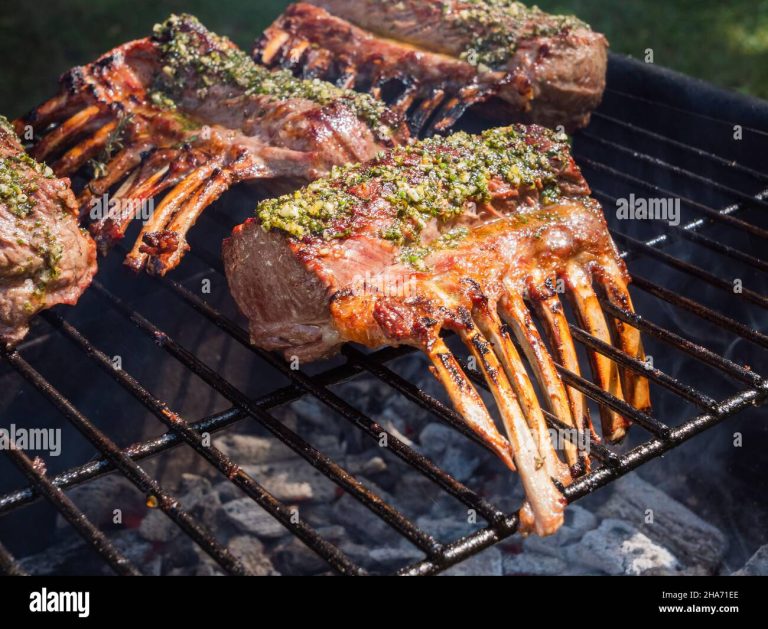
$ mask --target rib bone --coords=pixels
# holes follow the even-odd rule
[[[632,301],[622,273],[616,263],[611,260],[606,262],[604,267],[595,270],[595,280],[602,288],[609,302],[618,308],[625,311],[634,312]],[[624,394],[628,402],[637,409],[643,411],[649,411],[651,407],[649,383],[648,379],[630,368],[620,366]],[[621,350],[630,357],[644,363],[646,358],[641,339],[640,331],[617,318],[612,318],[617,339]]]
[[[90,125],[104,116],[102,108],[96,105],[93,105],[78,112],[41,139],[31,150],[31,154],[35,159],[44,160],[55,151],[77,136],[87,131]]]
[[[68,151],[52,166],[54,172],[59,173],[75,172],[107,145],[111,135],[119,125],[118,121],[114,120],[101,127],[96,133]]]
[[[120,240],[124,235],[130,223],[136,217],[135,210],[143,201],[150,199],[174,184],[177,178],[169,175],[170,165],[160,159],[135,171],[120,187],[111,198],[113,204],[105,214],[90,226],[102,254],[106,254],[116,241]]]
[[[178,236],[182,241],[169,253],[156,253],[142,245],[139,251],[150,255],[148,262],[155,267],[151,270],[155,274],[162,275],[168,270],[176,267],[189,247],[186,241],[186,235],[202,212],[207,207],[229,188],[234,177],[233,171],[228,168],[214,173],[192,196],[177,213],[165,230]]]
[[[488,341],[478,331],[460,331],[461,337],[474,356],[481,368],[499,409],[512,450],[515,463],[522,480],[534,518],[535,531],[542,536],[553,534],[562,524],[565,500],[552,481],[548,462],[549,456],[542,454],[527,424],[517,399],[505,375],[505,371]]]
[[[103,176],[92,180],[81,192],[78,198],[81,215],[87,214],[93,201],[107,192],[120,182],[130,176],[141,163],[143,151],[149,147],[141,146],[137,148],[124,149],[112,158],[106,166]]]
[[[559,459],[553,446],[547,425],[533,387],[520,356],[511,339],[508,332],[492,308],[482,305],[473,310],[473,317],[484,336],[492,342],[492,350],[506,377],[500,381],[512,385],[518,409],[522,408],[525,419],[532,433],[541,457],[550,476],[565,485],[569,484],[571,480],[568,469]]]
[[[509,324],[533,369],[549,409],[561,422],[582,432],[585,426],[574,420],[566,391],[555,365],[542,340],[522,297],[515,290],[508,290],[500,302],[500,311],[504,320]],[[565,452],[569,465],[576,466],[588,456],[580,456],[576,445],[567,440],[565,440]]]
[[[421,103],[411,117],[411,129],[414,135],[418,135],[429,120],[434,112],[443,101],[446,95],[445,91],[441,89],[437,89],[432,91],[428,98]]]
[[[573,306],[580,325],[589,333],[607,344],[611,343],[610,333],[598,299],[592,287],[587,273],[577,265],[570,263],[564,276],[568,287],[568,296]],[[595,381],[602,389],[620,400],[624,399],[618,367],[611,359],[588,347],[587,352],[589,356]],[[626,435],[630,422],[602,403],[600,409],[603,439],[612,443],[621,441]]]
[[[126,258],[128,265],[135,270],[141,270],[146,262],[147,254],[141,251],[145,236],[150,233],[163,231],[168,223],[184,204],[203,183],[220,167],[220,162],[213,161],[204,164],[188,175],[167,194],[150,219],[144,226],[140,236],[133,248]]]
[[[511,470],[516,469],[509,443],[498,431],[480,396],[465,374],[455,357],[440,338],[436,338],[426,352],[433,366],[433,373],[443,385],[454,406],[475,432],[488,443]]]
[[[532,303],[542,324],[549,342],[550,349],[554,352],[558,363],[575,375],[581,375],[578,358],[568,322],[565,316],[562,305],[556,294],[542,299],[534,299]],[[586,398],[583,392],[572,386],[567,386],[572,415],[576,420],[577,425],[588,427],[593,439],[599,442],[600,438],[594,428]],[[589,471],[589,458],[586,458],[586,471]]]

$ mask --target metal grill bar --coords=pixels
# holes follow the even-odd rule
[[[241,468],[214,446],[204,445],[200,435],[181,416],[174,412],[163,402],[154,397],[131,376],[123,370],[115,368],[110,358],[93,346],[82,334],[56,314],[45,313],[46,318],[93,360],[105,372],[127,390],[159,419],[236,486],[301,539],[306,539],[311,548],[317,548],[318,554],[336,569],[347,574],[358,574],[359,570],[337,548],[323,540],[314,529],[302,522],[294,525],[292,521],[293,513],[288,507],[278,500]],[[344,487],[354,495],[359,496],[366,491],[362,486],[350,484]],[[302,440],[298,447],[305,451],[312,449]]]
[[[582,377],[568,370],[556,362],[554,363],[562,378],[564,383],[577,389],[591,399],[614,410],[634,423],[642,427],[655,436],[664,439],[668,438],[670,430],[668,426],[651,416],[636,409],[624,401],[604,391],[596,385]]]
[[[55,476],[51,480],[55,486],[65,489],[103,476],[116,469],[107,457],[100,457],[83,465],[72,468]],[[124,454],[134,460],[139,461],[169,450],[182,444],[181,437],[175,432],[169,431],[162,436],[129,446],[123,450]],[[198,434],[205,432],[212,434],[220,431],[246,418],[248,414],[236,407],[232,408],[205,418],[195,423],[193,427]],[[253,402],[265,410],[276,408],[300,399],[305,394],[295,386],[291,385],[266,394]],[[11,511],[17,507],[30,504],[38,499],[41,494],[32,486],[0,497],[0,515]],[[360,370],[347,365],[326,370],[313,378],[324,386],[345,382],[358,374]],[[388,347],[373,354],[372,359],[381,361],[392,360],[403,353]]]
[[[731,361],[699,345],[661,327],[634,313],[630,313],[614,306],[609,302],[601,298],[601,304],[606,312],[630,325],[648,333],[706,363],[718,368],[730,377],[755,386],[760,386],[763,381],[759,375],[742,367]]]
[[[742,251],[718,242],[700,234],[692,229],[678,226],[670,225],[670,229],[676,234],[685,239],[700,245],[725,256],[761,270],[768,270],[768,262],[751,255],[747,254]],[[605,199],[610,204],[615,205],[619,200],[604,192],[594,189],[593,194],[599,198]]]
[[[684,384],[663,372],[646,364],[628,356],[611,345],[607,344],[578,327],[571,324],[570,329],[574,339],[608,357],[618,364],[625,366],[659,384],[668,390],[693,403],[704,410],[710,410],[717,406],[717,401],[692,387]]]
[[[638,467],[651,459],[659,456],[680,445],[709,428],[713,427],[735,413],[751,406],[763,404],[768,398],[768,388],[764,385],[757,389],[749,390],[738,394],[720,403],[714,412],[702,414],[685,422],[671,431],[667,440],[653,439],[631,450],[621,458],[621,464],[614,469],[601,468],[589,476],[579,479],[565,490],[566,497],[571,500],[581,497]]]
[[[616,95],[630,100],[657,108],[665,109],[692,118],[696,118],[709,123],[714,123],[718,125],[725,125],[731,128],[737,126],[741,126],[744,130],[756,135],[764,136],[768,140],[768,132],[748,126],[742,125],[736,121],[719,118],[688,109],[684,109],[670,104],[624,91],[609,87],[606,87],[606,94]]]
[[[754,196],[690,171],[686,169],[664,161],[658,158],[626,147],[613,141],[598,137],[589,132],[585,131],[580,134],[580,137],[609,148],[620,153],[669,171],[677,175],[705,185],[710,188],[723,193],[732,198],[737,199],[749,205],[765,208],[768,208],[768,201]]]
[[[16,371],[57,407],[64,416],[140,490],[151,499],[156,500],[157,506],[207,553],[229,573],[245,575],[247,572],[243,565],[225,548],[218,543],[210,532],[201,527],[187,512],[182,509],[177,501],[163,490],[160,485],[132,460],[124,455],[117,445],[99,430],[17,353],[0,348],[0,352]]]
[[[762,239],[768,239],[768,231],[732,215],[743,208],[743,204],[739,203],[731,205],[721,210],[717,210],[708,206],[642,179],[611,167],[595,160],[580,155],[579,162],[594,170],[604,172],[615,178],[626,181],[631,184],[640,186],[664,198],[680,198],[681,202],[693,208],[700,213],[704,214],[710,219],[742,230]],[[698,229],[704,225],[703,221],[699,220],[684,226],[683,229],[690,230]],[[668,238],[666,234],[660,234],[654,241],[662,242]],[[761,193],[758,197],[763,197],[765,193]]]
[[[620,232],[612,230],[612,234],[615,239],[662,262],[668,266],[685,272],[717,288],[722,290],[739,299],[745,300],[768,310],[768,298],[746,288],[740,293],[733,292],[733,284],[714,275],[695,265],[682,261],[667,253],[646,244]]]
[[[29,576],[21,567],[15,559],[1,542],[0,545],[0,574],[8,576]]]
[[[339,572],[358,575],[364,572],[308,528],[303,533],[281,516],[280,504],[273,504],[263,488],[220,452],[201,447],[200,433],[220,430],[251,416],[331,480],[344,489],[426,554],[425,559],[401,570],[400,574],[434,574],[515,533],[518,525],[517,514],[507,515],[389,433],[389,450],[488,521],[489,526],[451,544],[441,544],[361,484],[266,411],[310,394],[374,439],[385,433],[381,426],[330,391],[328,387],[366,372],[470,438],[478,441],[454,411],[423,392],[386,366],[387,362],[415,351],[409,348],[383,350],[369,355],[349,346],[342,349],[348,363],[313,377],[292,370],[279,358],[250,346],[247,333],[181,284],[166,278],[158,283],[293,383],[253,401],[104,287],[96,283],[94,291],[189,370],[234,404],[232,408],[192,424],[173,413],[130,375],[114,370],[107,356],[95,348],[81,332],[57,314],[47,314],[43,317],[170,428],[165,435],[119,450],[15,352],[2,354],[19,373],[45,395],[100,451],[103,457],[48,479],[32,479],[29,486],[0,498],[0,514],[118,469],[141,490],[147,479],[137,475],[137,461],[185,444],[190,446],[255,500]],[[604,392],[589,381],[558,366],[565,383],[581,391],[601,407],[609,407],[626,416],[653,435],[649,440],[622,456],[588,438],[591,455],[601,466],[564,490],[569,501],[576,500],[662,454],[751,405],[764,403],[768,397],[768,384],[761,376],[636,314],[624,311],[601,299],[606,313],[750,387],[722,402],[609,346],[575,325],[569,326],[576,341],[645,376],[666,390],[701,409],[704,413],[674,428]],[[724,224],[756,237],[768,239],[768,231],[735,215],[746,207],[768,206],[766,194],[754,196],[651,155],[629,149],[613,141],[585,133],[586,141],[740,200],[721,210],[682,196],[680,200],[704,217],[673,230],[676,236],[761,271],[768,269],[768,262],[699,233],[713,223]],[[762,348],[768,347],[768,336],[689,298],[680,296],[642,277],[636,277],[635,286],[646,293],[731,332]],[[720,166],[726,172],[749,176],[763,182],[767,175],[704,150],[599,112],[595,117],[605,123]],[[694,265],[679,260],[660,249],[675,240],[667,233],[644,243],[622,234],[614,235],[630,248],[623,256],[644,254],[718,289],[732,291],[729,283]],[[579,162],[623,181],[670,196],[680,196],[590,158],[579,157]],[[13,558],[0,544],[0,570],[11,572],[19,569]],[[223,273],[221,261],[197,249],[193,254],[219,273]],[[753,291],[739,294],[742,299],[765,309],[768,298]],[[203,531],[197,531],[209,547],[191,535],[208,553],[225,551]],[[237,573],[240,567],[225,555],[216,560],[228,571]],[[549,425],[566,429],[550,412],[544,412]],[[480,386],[488,386],[479,373],[467,371]],[[215,212],[203,215],[227,226]],[[89,531],[87,539],[93,544],[100,531]],[[617,200],[604,192],[596,193],[604,198]],[[622,97],[645,100],[622,92]]]
[[[668,303],[683,309],[701,318],[717,325],[722,329],[726,329],[751,342],[764,348],[768,348],[768,335],[758,332],[739,322],[720,314],[715,311],[700,304],[694,300],[665,289],[638,275],[633,275],[633,284],[644,291],[663,300]]]
[[[28,456],[11,444],[6,454],[13,463],[79,534],[88,543],[98,552],[116,573],[122,576],[141,576],[140,571],[119,551],[112,545],[106,537],[64,493],[61,489],[53,485],[46,475],[41,466],[30,460]]]
[[[768,271],[768,262],[760,258],[745,253],[733,247],[728,246],[689,230],[685,230],[675,227],[673,232],[685,239],[705,247],[722,255],[743,263],[763,271]]]
[[[372,438],[378,442],[382,435],[387,435],[388,450],[392,452],[435,482],[445,490],[490,521],[498,521],[499,511],[491,506],[461,483],[457,481],[425,457],[416,452],[374,421],[364,415],[327,389],[318,385],[302,372],[293,370],[283,361],[272,354],[259,349],[250,344],[247,333],[236,324],[217,312],[202,300],[177,283],[166,279],[167,284],[196,310],[208,318],[250,351],[258,356],[336,412],[364,430]]]
[[[593,113],[593,118],[605,121],[637,134],[651,139],[658,144],[673,146],[690,154],[713,162],[726,169],[740,172],[748,175],[760,181],[768,181],[768,174],[761,172],[697,147],[651,131],[599,111]]]

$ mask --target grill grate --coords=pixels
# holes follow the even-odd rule
[[[111,359],[56,310],[41,315],[53,332],[27,342],[19,351],[0,350],[3,359],[97,448],[101,456],[51,477],[39,464],[14,449],[4,452],[27,479],[28,485],[0,497],[0,518],[40,499],[47,500],[119,575],[140,573],[63,492],[116,470],[127,478],[229,574],[246,574],[248,569],[139,465],[140,461],[187,445],[341,574],[366,573],[304,521],[293,522],[291,510],[222,452],[202,444],[201,434],[213,434],[251,417],[340,488],[371,510],[423,553],[423,561],[401,568],[399,575],[437,574],[515,533],[519,521],[516,513],[505,513],[333,392],[330,387],[367,374],[483,446],[454,411],[393,371],[388,364],[414,351],[404,347],[365,353],[349,345],[343,349],[344,363],[313,375],[293,370],[278,357],[249,346],[247,331],[176,279],[142,278],[166,293],[181,319],[190,309],[209,321],[211,334],[228,336],[254,354],[257,363],[289,379],[290,384],[253,399],[152,322],[138,309],[98,281],[90,292],[233,406],[193,423],[173,411],[127,372],[114,367]],[[658,392],[665,391],[697,410],[697,415],[673,426],[668,419],[639,412],[581,377],[558,366],[565,383],[581,391],[596,405],[605,405],[632,419],[646,440],[625,453],[590,441],[590,450],[597,468],[564,490],[569,503],[583,497],[753,405],[763,404],[768,398],[768,382],[761,375],[706,347],[707,340],[653,321],[660,306],[672,309],[685,321],[700,320],[762,351],[768,348],[768,334],[647,277],[649,262],[732,297],[746,313],[768,309],[763,283],[734,294],[732,282],[702,267],[698,253],[714,254],[751,270],[764,283],[768,263],[756,255],[758,241],[768,240],[768,232],[750,212],[768,206],[768,176],[744,159],[737,163],[722,138],[712,145],[711,136],[734,126],[708,111],[712,102],[731,97],[729,114],[737,118],[743,108],[751,120],[768,121],[768,107],[724,95],[689,79],[613,57],[609,93],[590,130],[577,136],[575,156],[595,188],[595,195],[608,209],[631,192],[676,198],[698,218],[659,234],[645,235],[612,230],[623,256],[638,264],[632,291],[643,299],[636,316],[603,302],[606,313],[642,330],[646,338],[687,356],[689,361],[710,367],[738,387],[730,396],[714,396],[658,368],[650,368],[571,324],[574,340],[648,376]],[[387,433],[389,451],[484,519],[486,528],[444,545],[273,415],[272,410],[311,395],[375,441]],[[33,346],[49,344],[52,334],[63,336],[166,426],[167,433],[123,449],[40,374],[24,356]],[[12,554],[0,543],[0,572],[12,574],[24,573]],[[218,258],[197,247],[191,254],[218,274],[224,272]],[[749,127],[750,139],[767,148],[768,134]],[[659,88],[671,81],[676,88],[673,99],[661,99]],[[714,230],[731,229],[737,244],[727,244]],[[213,211],[202,220],[222,223],[225,219]],[[555,417],[545,412],[550,425],[562,428]],[[483,379],[475,374],[476,383],[485,386]],[[674,127],[673,117],[685,123]]]

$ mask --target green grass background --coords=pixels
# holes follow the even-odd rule
[[[185,11],[197,15],[209,28],[233,38],[238,44],[247,47],[259,33],[289,3],[281,0],[52,0],[33,2],[18,0],[3,0],[0,6],[0,111],[11,117],[19,115],[52,94],[57,76],[70,67],[89,61],[119,43],[149,34],[153,24],[165,18],[169,13]],[[613,50],[641,58],[649,47],[654,50],[655,62],[730,88],[768,99],[768,0],[669,0],[539,0],[538,5],[549,11],[574,13],[607,35]]]

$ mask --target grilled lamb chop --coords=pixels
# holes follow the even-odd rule
[[[247,180],[298,180],[301,184],[327,173],[332,165],[364,160],[407,137],[407,130],[383,104],[370,97],[318,81],[300,81],[287,72],[272,72],[256,64],[230,41],[207,30],[192,16],[173,16],[156,28],[153,37],[134,41],[114,49],[90,65],[75,68],[62,77],[60,93],[17,123],[18,128],[30,123],[40,135],[30,154],[39,159],[59,158],[52,164],[56,174],[69,175],[96,161],[89,183],[78,199],[84,212],[98,208],[91,229],[103,253],[122,237],[140,205],[168,190],[125,262],[132,268],[162,274],[175,267],[188,249],[185,236],[203,210],[232,185]],[[105,205],[101,197],[123,182]]]
[[[397,112],[408,113],[413,133],[445,131],[471,106],[482,102],[484,111],[505,122],[530,122],[573,130],[587,125],[592,111],[599,105],[604,90],[607,61],[607,40],[576,18],[550,15],[512,0],[405,0],[398,2],[375,0],[311,0],[290,6],[255,45],[255,58],[269,66],[279,65],[306,76],[317,76],[389,99]]]
[[[13,345],[21,341],[28,331],[30,319],[40,311],[62,303],[74,305],[96,273],[95,245],[89,236],[78,227],[77,204],[66,179],[57,179],[51,169],[27,156],[9,122],[0,115],[0,343]]]
[[[562,423],[580,431],[593,430],[584,397],[575,389],[564,387],[555,362],[578,374],[578,361],[557,288],[561,281],[581,325],[591,334],[610,344],[610,331],[593,288],[594,281],[612,303],[631,311],[628,275],[610,237],[602,212],[570,155],[566,138],[539,127],[516,126],[486,131],[481,137],[458,133],[447,138],[438,137],[388,151],[367,164],[335,169],[330,177],[315,182],[299,192],[260,203],[256,217],[237,227],[222,249],[230,290],[248,320],[253,344],[307,361],[334,354],[345,341],[357,342],[369,347],[406,344],[423,350],[458,411],[511,468],[519,470],[530,504],[522,511],[538,534],[551,534],[562,522],[563,500],[551,479],[565,483],[587,463],[573,445],[564,448],[569,470],[555,452],[530,378],[537,378],[547,407]],[[594,352],[591,356],[596,382],[604,389],[644,410],[650,405],[647,380]],[[454,331],[468,347],[494,395],[508,438],[498,432],[478,393],[440,335],[444,331]],[[638,330],[612,320],[620,348],[631,357],[644,358]],[[614,441],[623,438],[629,423],[613,411],[602,412],[602,437]],[[550,356],[524,300],[537,312],[555,358]],[[517,345],[533,368],[529,378]]]

